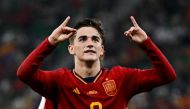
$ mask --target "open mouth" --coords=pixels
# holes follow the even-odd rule
[[[87,50],[83,53],[97,53],[93,50]]]

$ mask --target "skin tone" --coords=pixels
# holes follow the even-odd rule
[[[69,53],[73,55],[75,60],[75,67],[74,69],[77,74],[84,78],[88,77],[92,77],[96,75],[100,70],[101,69],[100,64],[100,56],[104,54],[104,48],[102,44],[102,40],[100,37],[100,35],[96,29],[92,27],[84,27],[80,28],[77,30],[73,28],[67,26],[68,23],[70,19],[70,17],[68,16],[61,25],[56,28],[48,38],[48,40],[52,45],[56,45],[68,39],[75,34],[76,36],[73,44],[68,46]],[[133,24],[133,26],[128,30],[124,32],[125,37],[127,37],[134,42],[139,44],[144,42],[148,37],[146,33],[140,28],[135,19],[132,15],[131,17],[130,17]]]
[[[80,76],[84,78],[86,77],[90,77],[94,76],[99,72],[101,68],[100,67],[100,59],[99,61],[100,56],[104,54],[104,48],[102,44],[102,40],[99,33],[98,32],[95,28],[91,27],[82,27],[77,30],[75,39],[74,40],[74,44],[70,45],[69,45],[68,49],[69,49],[70,54],[74,55],[75,63],[75,72],[79,74]]]

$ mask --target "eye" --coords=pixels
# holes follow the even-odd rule
[[[92,39],[94,42],[100,42],[100,38],[97,36],[93,36]]]
[[[83,42],[87,40],[87,36],[81,36],[78,38],[79,42]]]

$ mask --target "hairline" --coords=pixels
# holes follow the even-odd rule
[[[90,25],[88,26],[81,26],[81,27],[77,29],[77,31],[82,28],[85,27],[90,27],[95,29],[99,34],[99,36],[101,40],[101,45],[105,44],[103,42],[103,35],[98,31],[99,30],[94,27]],[[76,37],[76,32],[74,35],[69,38],[69,44],[72,45],[74,44],[74,41]]]

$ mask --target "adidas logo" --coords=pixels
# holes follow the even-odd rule
[[[77,94],[80,94],[80,92],[78,88],[74,88],[76,89],[73,89],[73,92]]]

